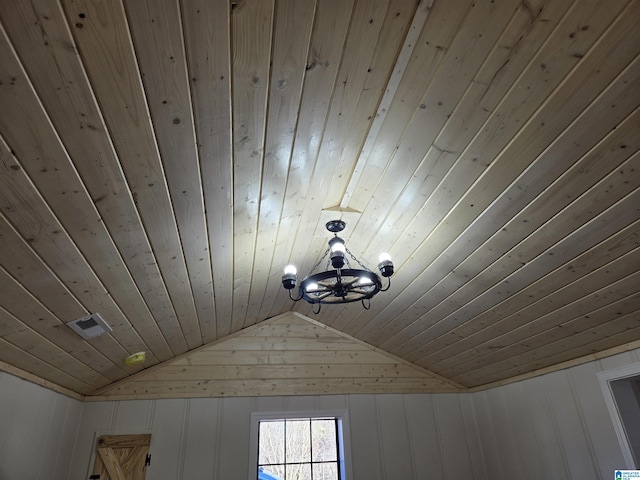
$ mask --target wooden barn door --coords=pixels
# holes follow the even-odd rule
[[[112,435],[102,436],[98,439],[96,459],[93,472],[90,478],[96,480],[144,480],[150,458],[148,454],[151,435],[147,434],[142,435]]]

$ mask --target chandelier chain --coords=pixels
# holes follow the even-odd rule
[[[345,245],[345,251],[350,255],[352,259],[360,265],[364,270],[371,271],[368,267],[367,267],[351,253],[351,252]]]
[[[318,267],[322,262],[324,259],[328,254],[330,250],[330,248],[327,248],[327,249],[324,253],[320,259],[312,268],[309,272],[309,275],[311,275]]]

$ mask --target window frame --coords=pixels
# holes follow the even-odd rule
[[[251,412],[251,426],[250,435],[248,480],[257,480],[259,438],[259,422],[265,420],[288,420],[305,418],[318,419],[335,418],[337,421],[339,443],[338,456],[338,464],[340,471],[340,480],[350,480],[354,477],[352,476],[351,457],[351,445],[348,410],[308,410],[306,411]]]
[[[640,362],[627,365],[607,371],[598,372],[597,375],[607,408],[609,412],[613,425],[614,429],[620,445],[625,463],[625,469],[636,469],[634,458],[618,407],[615,397],[610,384],[614,381],[632,377],[640,376]]]

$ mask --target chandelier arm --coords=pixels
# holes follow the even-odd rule
[[[362,298],[361,301],[362,305],[365,310],[369,310],[371,305],[370,298]],[[365,301],[365,300],[367,300],[366,304]]]
[[[387,277],[387,284],[385,288],[381,288],[380,291],[382,292],[387,291],[390,287],[391,280],[390,277]]]
[[[302,299],[304,297],[300,296],[297,299],[293,297],[291,293],[291,289],[289,290],[288,291],[290,299],[294,301],[295,302],[296,302]]]
[[[315,314],[319,314],[319,313],[321,309],[322,304],[318,302],[319,303],[313,303],[312,306],[312,312]],[[318,307],[316,312],[315,305],[319,306]]]

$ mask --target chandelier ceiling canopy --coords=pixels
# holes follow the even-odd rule
[[[367,267],[350,252],[342,238],[337,235],[347,226],[343,220],[331,220],[326,225],[326,229],[335,235],[328,241],[329,247],[318,262],[300,283],[298,290],[298,297],[293,297],[291,291],[297,286],[297,270],[292,264],[285,267],[282,279],[283,286],[289,293],[290,298],[295,301],[304,300],[312,304],[314,313],[319,313],[322,304],[333,304],[360,301],[365,309],[370,309],[370,299],[378,293],[389,289],[391,276],[394,272],[394,267],[389,255],[385,253],[380,255],[378,267],[381,276],[387,279],[387,284],[383,287],[382,281],[379,275]],[[314,273],[326,258],[327,259],[326,270],[322,272]],[[350,261],[357,263],[357,268],[351,265]]]

